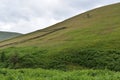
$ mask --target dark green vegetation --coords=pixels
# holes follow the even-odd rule
[[[120,80],[120,72],[113,72],[106,70],[102,71],[104,70],[80,70],[70,71],[66,72],[57,70],[51,70],[35,69],[24,69],[12,70],[6,69],[8,70],[4,69],[0,69],[0,79],[3,80]]]
[[[42,49],[38,47],[17,48],[11,47],[12,48],[5,49],[0,52],[0,63],[2,63],[1,66],[2,68],[6,67],[7,68],[38,68],[40,67],[46,69],[58,69],[66,71],[66,70],[77,69],[89,68],[98,69],[108,69],[116,71],[120,71],[120,51],[118,50],[107,50],[89,49],[77,49],[79,48],[73,49],[63,49],[62,51],[58,51],[54,53],[54,50],[51,54],[51,50],[46,49]]]
[[[35,68],[54,69],[58,69],[63,71],[54,71],[56,72],[47,71],[43,70],[43,73],[36,70],[30,70],[31,72],[24,70],[22,71],[26,73],[19,73],[18,70],[8,71],[12,72],[8,74],[15,73],[12,75],[18,75],[15,77],[11,77],[9,80],[15,79],[19,77],[19,75],[23,78],[18,80],[24,80],[23,77],[26,80],[47,80],[49,77],[49,80],[80,80],[78,79],[87,80],[120,80],[120,76],[119,75],[120,73],[108,71],[108,70],[103,71],[95,70],[81,70],[84,69],[108,69],[114,71],[120,71],[120,3],[112,5],[111,5],[96,9],[87,12],[76,16],[59,23],[44,29],[18,37],[4,41],[0,42],[0,67],[3,68],[10,68],[14,69],[23,68]],[[79,70],[77,71],[69,72],[69,69],[70,70]],[[6,80],[8,76],[7,77],[2,80]],[[68,72],[64,72],[64,71],[68,71]],[[5,75],[0,74],[3,76]],[[29,73],[31,74],[26,74]],[[27,78],[24,77],[26,76]]]
[[[4,32],[0,31],[0,41],[1,41],[12,38],[22,35],[19,33],[8,32]]]

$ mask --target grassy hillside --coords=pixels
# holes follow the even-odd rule
[[[22,35],[19,33],[7,32],[0,31],[0,41],[6,40],[12,38]]]
[[[37,31],[23,36],[13,39],[3,42],[0,43],[0,46],[5,45],[11,43],[17,42],[20,44],[14,44],[14,46],[32,46],[47,47],[51,47],[55,46],[59,47],[63,47],[63,43],[66,47],[70,46],[81,47],[83,48],[88,47],[103,48],[111,49],[116,48],[120,48],[120,44],[119,46],[120,41],[118,36],[120,35],[119,29],[120,29],[120,14],[119,8],[120,10],[120,5],[118,2],[118,4],[107,6],[97,9],[89,11],[85,13],[81,14],[69,19],[54,25],[42,30],[39,30]],[[55,31],[57,30],[55,29],[60,29],[60,30]],[[48,33],[49,34],[45,35],[44,34]],[[42,36],[43,34],[45,36]],[[64,26],[65,28],[63,28]],[[62,27],[63,29],[61,29]],[[114,43],[114,47],[113,45]]]
[[[106,70],[78,70],[66,72],[57,70],[52,70],[36,69],[24,69],[12,70],[6,69],[8,70],[4,69],[0,69],[0,78],[3,80],[120,80],[120,72],[114,72]]]
[[[0,42],[1,54],[1,59],[0,57],[1,62],[0,67],[15,68],[37,68],[39,67],[47,69],[52,69],[51,68],[64,70],[79,69],[87,68],[102,69],[106,69],[106,68],[111,70],[120,71],[120,58],[119,60],[120,54],[120,7],[120,3],[112,5],[111,5],[95,9],[82,14],[76,16],[59,23],[51,26],[47,28],[31,33],[12,39]]]

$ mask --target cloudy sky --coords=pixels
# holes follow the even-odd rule
[[[14,32],[27,33],[40,29],[44,28],[56,23],[73,16],[94,8],[106,5],[115,3],[120,2],[120,0],[0,0],[0,31],[9,31]]]

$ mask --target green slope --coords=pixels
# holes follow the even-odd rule
[[[51,26],[42,30],[39,30],[35,32],[31,33],[12,39],[0,42],[0,47],[2,48],[1,53],[1,57],[2,55],[1,61],[6,65],[2,65],[3,67],[18,68],[28,67],[32,67],[37,68],[35,67],[47,68],[64,69],[62,70],[71,69],[92,68],[100,68],[104,69],[107,68],[111,70],[116,70],[116,71],[120,70],[119,65],[120,67],[120,58],[119,60],[120,54],[120,7],[120,3],[116,4],[115,4],[95,9],[82,14],[76,16],[59,23]]]
[[[54,25],[42,30],[39,30],[35,32],[28,34],[22,37],[23,36],[13,39],[12,39],[8,41],[2,42],[1,41],[0,46],[3,45],[8,44],[14,42],[20,42],[22,43],[18,44],[14,46],[38,46],[43,47],[50,46],[50,47],[59,45],[59,47],[66,44],[66,47],[71,46],[75,46],[73,45],[80,47],[89,47],[106,48],[120,48],[120,44],[119,46],[120,40],[120,36],[119,38],[120,32],[120,12],[120,5],[119,3],[117,4],[108,6],[97,9],[81,14],[69,19],[62,22]],[[53,32],[52,31],[63,27],[67,27],[64,29],[62,29],[49,34],[49,32]],[[41,36],[45,34],[48,33],[47,35],[43,36]],[[88,18],[88,14],[90,15]],[[32,40],[30,39],[33,38]],[[113,45],[114,43],[114,47]]]
[[[0,41],[6,40],[12,38],[22,35],[19,33],[7,32],[0,31]]]

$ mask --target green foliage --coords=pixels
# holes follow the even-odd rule
[[[6,57],[4,52],[1,52],[0,58],[1,62],[4,62]]]
[[[102,69],[108,69],[116,71],[120,71],[120,57],[120,51],[115,49],[116,50],[102,50],[86,48],[87,49],[69,48],[58,51],[53,51],[45,49],[42,49],[38,47],[32,47],[30,48],[11,48],[3,50],[0,53],[2,58],[1,59],[0,64],[1,62],[1,67],[14,68],[39,68],[50,69],[54,69],[67,70],[72,69],[71,66],[78,66],[84,68]],[[5,55],[3,58],[3,51]],[[29,50],[29,54],[28,52]],[[4,58],[5,56],[5,60]],[[4,59],[4,63],[3,61]]]
[[[52,59],[54,59],[57,63],[57,61],[61,63],[62,64],[67,64],[65,65],[73,64],[73,65],[77,64],[81,66],[87,67],[87,68],[102,69],[108,69],[118,71],[120,71],[120,67],[119,69],[120,63],[119,65],[120,61],[120,58],[119,60],[120,55],[120,51],[116,50],[105,50],[107,51],[102,50],[90,49],[86,49],[78,50],[70,49],[68,50],[62,51],[59,53],[55,55],[54,55]]]
[[[107,70],[82,70],[68,71],[66,72],[58,70],[52,70],[36,69],[19,69],[15,70],[9,69],[0,69],[0,79],[3,80],[119,80],[120,78],[120,72],[114,72]],[[6,75],[3,74],[5,71]]]
[[[10,56],[8,60],[9,60],[9,64],[10,63],[12,68],[16,68],[20,66],[16,65],[20,62],[19,59],[20,61],[19,54],[14,54]]]
[[[120,12],[119,7],[120,9],[120,3],[117,4],[90,11],[80,15],[74,17],[64,21],[51,27],[28,34],[27,34],[23,36],[8,40],[0,42],[0,54],[0,80],[120,80],[120,72],[113,72],[116,71],[120,71],[120,26],[119,28],[120,22],[120,18],[119,14]],[[0,33],[0,40],[7,39],[11,37],[9,36],[16,36],[14,34],[6,33]],[[56,29],[61,29],[61,27],[65,27],[66,28],[62,30],[58,30]],[[26,68],[34,68],[32,69],[24,69]],[[95,69],[93,70],[86,70],[90,68],[90,69]],[[96,69],[103,69],[101,70],[95,70]],[[43,68],[41,69],[35,69],[37,68]],[[48,70],[43,70],[45,69],[50,69]],[[80,70],[75,70],[77,69],[82,69]],[[8,68],[6,69],[2,69],[4,68]],[[9,68],[13,68],[12,69],[8,69]],[[55,69],[57,70],[52,70]]]

